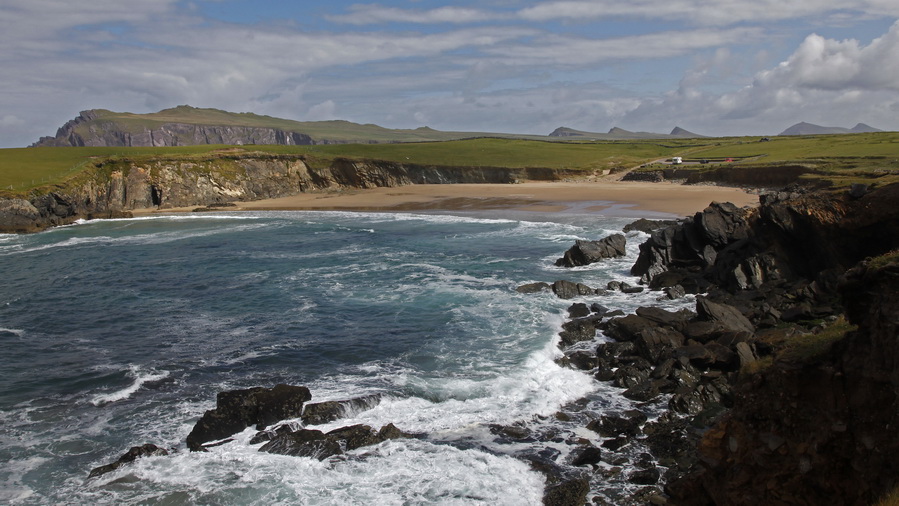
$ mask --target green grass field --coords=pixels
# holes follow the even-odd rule
[[[0,149],[0,190],[7,194],[23,194],[36,188],[62,183],[102,159],[117,158],[139,162],[157,158],[213,158],[219,156],[248,156],[260,152],[278,156],[305,156],[314,164],[326,164],[336,157],[382,160],[422,165],[473,167],[534,167],[585,171],[629,169],[651,161],[678,156],[697,158],[733,158],[746,160],[734,165],[751,169],[754,165],[768,167],[786,163],[807,165],[815,171],[815,177],[829,177],[839,184],[866,178],[887,176],[890,180],[899,178],[899,132],[793,137],[774,137],[762,143],[758,137],[660,140],[554,142],[518,139],[484,138],[434,142],[366,144],[340,144],[305,146],[228,146],[202,145],[182,147],[69,147]],[[693,165],[697,170],[705,170],[707,166]]]

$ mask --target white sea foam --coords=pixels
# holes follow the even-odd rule
[[[13,334],[20,338],[25,336],[26,332],[25,330],[18,329],[4,328],[0,327],[0,332],[4,332]]]
[[[139,390],[145,383],[164,379],[169,376],[169,372],[165,371],[159,372],[155,371],[147,372],[136,366],[130,366],[127,375],[134,380],[125,388],[109,393],[96,395],[90,401],[93,405],[98,406],[126,399],[130,397]]]
[[[476,450],[464,450],[419,440],[396,440],[352,451],[345,456],[318,461],[312,458],[281,456],[261,452],[246,443],[253,431],[248,430],[236,436],[236,441],[199,453],[184,452],[168,456],[142,458],[131,465],[95,480],[85,495],[101,497],[113,490],[117,502],[138,502],[167,497],[182,498],[180,502],[266,504],[346,504],[350,505],[453,504],[463,505],[472,504],[523,505],[540,504],[544,480],[524,463],[508,457],[493,455]],[[126,474],[136,476],[135,485],[110,489],[107,485]]]

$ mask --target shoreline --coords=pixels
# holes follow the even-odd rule
[[[515,184],[430,184],[370,188],[315,191],[286,197],[236,202],[220,210],[239,211],[283,211],[316,210],[369,212],[374,211],[473,211],[510,210],[539,213],[559,213],[572,212],[619,216],[643,216],[647,214],[686,216],[699,212],[713,202],[731,202],[739,207],[758,205],[758,196],[739,188],[715,186],[690,186],[671,183],[604,181],[600,182],[526,182]],[[171,213],[190,212],[201,206],[161,209],[136,209],[132,211],[134,216]]]

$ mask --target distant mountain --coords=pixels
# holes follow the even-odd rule
[[[688,131],[679,127],[675,127],[670,134],[666,134],[647,132],[635,132],[616,127],[611,128],[607,133],[601,133],[581,131],[565,127],[559,127],[548,135],[551,137],[563,137],[575,139],[594,140],[621,140],[644,139],[692,138],[697,138],[706,137]]]
[[[881,132],[882,130],[874,128],[863,123],[858,123],[854,128],[832,127],[826,127],[804,122],[800,122],[788,128],[779,134],[780,136],[801,135],[818,135],[835,134],[862,133]]]
[[[475,137],[546,138],[542,136],[534,136],[471,132],[444,132],[425,127],[414,129],[389,129],[372,124],[360,124],[339,120],[304,122],[247,113],[235,113],[214,109],[196,108],[184,105],[154,113],[143,114],[121,113],[100,109],[87,110],[61,127],[55,137],[44,137],[31,146],[179,146],[205,144],[245,145],[260,144],[303,145],[319,144],[441,141]]]

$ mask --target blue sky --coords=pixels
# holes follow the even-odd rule
[[[233,0],[91,0],[2,0],[0,14],[0,147],[25,146],[48,134],[85,109],[97,108],[144,113],[184,104],[304,120],[342,119],[388,127],[545,134],[560,126],[603,132],[613,127],[666,133],[676,125],[704,135],[772,135],[799,121],[850,128],[860,121],[887,130],[899,130],[899,2],[892,0],[560,0],[534,1],[500,0],[461,1],[415,0],[292,2]]]

